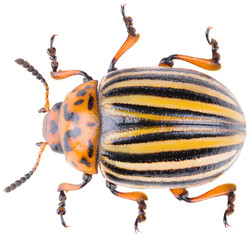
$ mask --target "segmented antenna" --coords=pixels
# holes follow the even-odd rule
[[[47,142],[40,142],[35,144],[40,147],[40,151],[38,155],[38,157],[36,163],[31,171],[24,175],[24,176],[17,180],[16,181],[5,188],[4,191],[8,193],[14,190],[18,187],[20,186],[28,180],[33,174],[36,170],[39,164],[41,156],[43,152],[44,151],[47,144]]]
[[[40,73],[31,65],[26,61],[21,58],[19,58],[15,60],[16,63],[23,66],[25,68],[27,68],[27,71],[32,73],[32,75],[36,76],[36,78],[42,82],[45,87],[46,93],[45,103],[45,107],[40,109],[39,112],[40,113],[44,113],[50,110],[49,107],[49,89],[48,85],[46,81]]]

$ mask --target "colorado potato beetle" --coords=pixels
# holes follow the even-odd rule
[[[182,60],[208,70],[217,70],[221,68],[217,40],[209,38],[210,26],[206,31],[206,40],[212,48],[212,59],[206,59],[177,54],[162,59],[157,67],[132,68],[117,70],[115,65],[119,58],[137,42],[140,36],[133,26],[133,19],[125,15],[125,10],[123,5],[121,10],[128,34],[127,38],[112,60],[107,75],[103,77],[98,90],[98,81],[89,76],[86,72],[78,70],[58,70],[58,63],[56,55],[56,50],[53,46],[55,34],[51,39],[49,48],[47,52],[51,60],[52,71],[51,75],[53,79],[59,80],[80,74],[83,78],[83,83],[68,93],[63,102],[56,103],[51,109],[49,102],[49,88],[47,82],[37,70],[26,61],[20,58],[15,61],[25,68],[44,84],[46,92],[45,106],[38,111],[45,114],[43,125],[43,136],[45,141],[36,144],[41,148],[34,168],[26,175],[5,188],[6,193],[14,190],[28,179],[37,169],[41,156],[47,145],[55,152],[63,154],[70,165],[83,173],[83,181],[79,184],[62,183],[58,187],[60,203],[57,212],[60,216],[62,225],[67,226],[64,219],[66,196],[65,192],[81,189],[91,180],[93,174],[97,174],[99,168],[105,179],[107,188],[116,196],[134,201],[138,204],[139,211],[134,226],[137,233],[138,224],[146,220],[146,205],[147,195],[142,192],[117,192],[117,185],[133,188],[168,188],[177,199],[192,203],[224,195],[228,197],[227,207],[223,219],[224,225],[228,226],[227,216],[233,213],[236,185],[230,183],[221,185],[197,197],[189,197],[187,188],[204,184],[212,181],[228,170],[238,157],[243,146],[246,134],[246,127],[245,118],[238,102],[231,92],[219,82],[209,76],[197,71],[172,67],[175,59]]]

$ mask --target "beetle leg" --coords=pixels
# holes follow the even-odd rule
[[[125,5],[123,5],[122,7],[121,5],[121,10],[124,22],[126,26],[128,34],[128,36],[126,40],[114,57],[111,62],[108,71],[109,72],[116,70],[115,65],[119,58],[135,44],[138,40],[140,36],[139,34],[136,34],[136,30],[133,26],[133,20],[131,17],[127,17],[125,14],[125,8],[124,10]]]
[[[49,56],[52,61],[51,63],[52,69],[51,75],[53,79],[57,80],[61,80],[75,75],[80,75],[84,77],[83,82],[85,82],[93,79],[92,78],[92,77],[87,74],[86,72],[79,70],[72,70],[60,71],[62,70],[57,71],[58,65],[59,65],[57,59],[56,53],[56,49],[57,48],[53,47],[54,38],[58,35],[53,35],[50,40],[50,48],[47,49],[47,52]]]
[[[182,60],[190,63],[207,70],[218,70],[221,68],[221,64],[219,62],[220,58],[220,54],[217,52],[219,48],[218,43],[215,39],[213,39],[209,40],[209,33],[212,28],[213,27],[208,27],[206,31],[206,37],[207,41],[212,47],[212,59],[207,59],[199,58],[183,55],[178,54],[170,55],[169,57],[165,58],[164,58],[160,61],[159,66],[168,67],[172,67],[174,63],[173,60],[176,59]]]
[[[113,194],[119,197],[124,198],[130,200],[136,201],[138,203],[138,207],[139,211],[138,216],[136,219],[134,226],[135,230],[135,232],[139,232],[138,225],[140,223],[145,221],[146,219],[146,214],[144,210],[148,207],[147,206],[145,202],[145,200],[148,200],[148,198],[146,194],[142,192],[134,192],[124,193],[116,191],[117,185],[114,184],[107,181],[106,180],[106,185],[110,190]]]
[[[235,199],[236,184],[224,184],[219,186],[218,186],[199,196],[195,197],[192,198],[188,197],[188,191],[185,189],[170,189],[170,190],[177,199],[185,201],[189,203],[193,203],[201,201],[220,196],[224,196],[224,195],[228,196],[227,210],[225,211],[223,219],[223,222],[226,228],[227,227],[229,226],[227,219],[227,216],[231,215],[234,211],[234,205],[233,203]]]
[[[57,210],[57,214],[59,214],[61,219],[61,222],[64,227],[68,227],[65,222],[65,221],[63,217],[64,216],[66,212],[65,205],[66,197],[65,192],[69,191],[73,191],[78,190],[84,187],[92,178],[92,176],[90,175],[83,175],[83,182],[80,184],[79,184],[61,183],[58,187],[58,191],[60,192],[59,197],[59,202],[60,200],[59,206]]]

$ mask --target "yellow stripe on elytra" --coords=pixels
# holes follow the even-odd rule
[[[117,96],[111,97],[104,99],[102,99],[101,103],[103,108],[107,104],[121,103],[121,104],[125,103],[128,104],[144,106],[173,109],[184,110],[196,111],[201,113],[212,114],[219,116],[227,117],[235,120],[241,123],[245,122],[244,116],[240,113],[226,107],[221,106],[213,104],[206,103],[198,101],[185,100],[183,99],[169,98],[154,96],[132,95],[127,95],[125,96]]]
[[[229,146],[242,143],[245,138],[245,134],[240,133],[233,136],[217,137],[213,137],[189,139],[173,140],[157,141],[146,143],[138,143],[119,145],[111,145],[103,143],[102,145],[102,149],[108,151],[120,153],[137,154],[144,154],[160,152],[177,151],[181,151],[197,149],[210,148],[215,148],[220,147]]]
[[[195,70],[194,72],[196,73],[182,71],[182,72],[176,71],[179,70],[169,68],[168,71],[164,71],[167,69],[164,67],[142,67],[144,68],[138,68],[143,70],[141,71],[133,71],[138,69],[136,68],[131,68],[132,71],[125,72],[129,69],[124,69],[125,71],[117,74],[111,77],[107,77],[107,75],[103,78],[100,86],[101,88],[107,83],[119,77],[135,76],[144,75],[142,74],[160,75],[164,75],[162,76],[169,75],[173,75],[180,76],[189,77],[193,78],[213,84],[218,87],[225,90],[224,86],[218,82],[214,79],[209,76],[202,76],[198,74],[197,75]],[[163,72],[162,70],[163,68]]]
[[[182,89],[191,91],[202,94],[206,94],[220,99],[236,106],[238,106],[238,104],[232,99],[220,92],[206,87],[190,83],[175,82],[171,81],[157,80],[150,80],[146,79],[142,80],[133,79],[129,80],[115,83],[107,87],[102,93],[103,94],[104,94],[111,90],[119,88],[130,87],[136,87],[141,86],[148,87],[152,87],[161,88],[159,87],[165,88]]]
[[[232,124],[236,126],[240,124],[235,124],[230,121],[224,121],[220,119],[216,118],[208,118],[202,117],[204,118],[186,117],[164,116],[161,116],[152,114],[148,114],[133,112],[129,112],[125,110],[122,110],[114,109],[111,104],[106,104],[102,109],[106,115],[117,117],[136,118],[147,120],[156,121],[175,122],[180,122],[184,123],[184,121],[190,124],[194,123],[203,125],[203,121],[209,123],[216,124],[214,125],[221,124]],[[198,121],[202,121],[199,124]]]
[[[101,171],[105,173],[108,173],[114,176],[120,178],[118,179],[123,179],[131,181],[139,181],[150,182],[154,182],[158,183],[159,181],[160,183],[163,182],[167,183],[170,182],[189,181],[198,180],[210,177],[216,175],[220,173],[231,166],[235,161],[238,157],[239,154],[237,154],[230,162],[226,164],[219,168],[207,172],[194,175],[187,176],[173,177],[148,177],[138,176],[128,175],[124,175],[117,173],[116,173],[111,170],[107,168],[102,164],[101,167]]]
[[[227,159],[236,155],[239,150],[233,150],[228,152],[199,158],[185,160],[179,161],[170,161],[162,162],[142,163],[122,162],[115,160],[110,159],[104,156],[102,156],[103,161],[115,167],[123,169],[139,171],[153,171],[157,170],[161,171],[170,170],[182,169],[194,167],[200,167],[211,164],[214,164]]]
[[[115,75],[111,77],[104,76],[102,80],[100,86],[100,90],[107,83],[119,77],[135,76],[139,76],[145,74],[158,75],[163,76],[168,75],[172,75],[188,77],[194,78],[208,83],[212,84],[225,91],[235,99],[235,98],[231,92],[227,89],[220,83],[214,79],[209,76],[202,76],[198,74],[189,72],[178,72],[177,70],[169,68],[169,71],[165,71],[167,69],[164,67],[157,67],[159,68],[153,67],[144,67],[143,66],[142,71],[134,71],[134,69],[132,69],[128,72],[122,72]],[[125,71],[129,69],[124,69]],[[163,69],[164,71],[160,71]],[[156,69],[155,71],[153,70]]]
[[[103,137],[102,141],[107,144],[108,144],[117,139],[138,136],[148,134],[162,133],[179,132],[222,132],[234,132],[238,133],[238,131],[223,128],[219,130],[220,129],[213,128],[211,127],[207,128],[207,126],[202,127],[194,126],[181,126],[177,125],[179,126],[173,126],[169,127],[165,126],[149,127],[144,127],[136,129],[119,131],[113,132],[112,130],[103,136]]]

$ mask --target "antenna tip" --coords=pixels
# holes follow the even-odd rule
[[[25,61],[21,58],[19,58],[15,60],[16,63],[20,65],[22,65],[24,62]]]
[[[8,185],[8,187],[6,187],[3,191],[7,193],[8,193],[12,190],[11,189]]]

